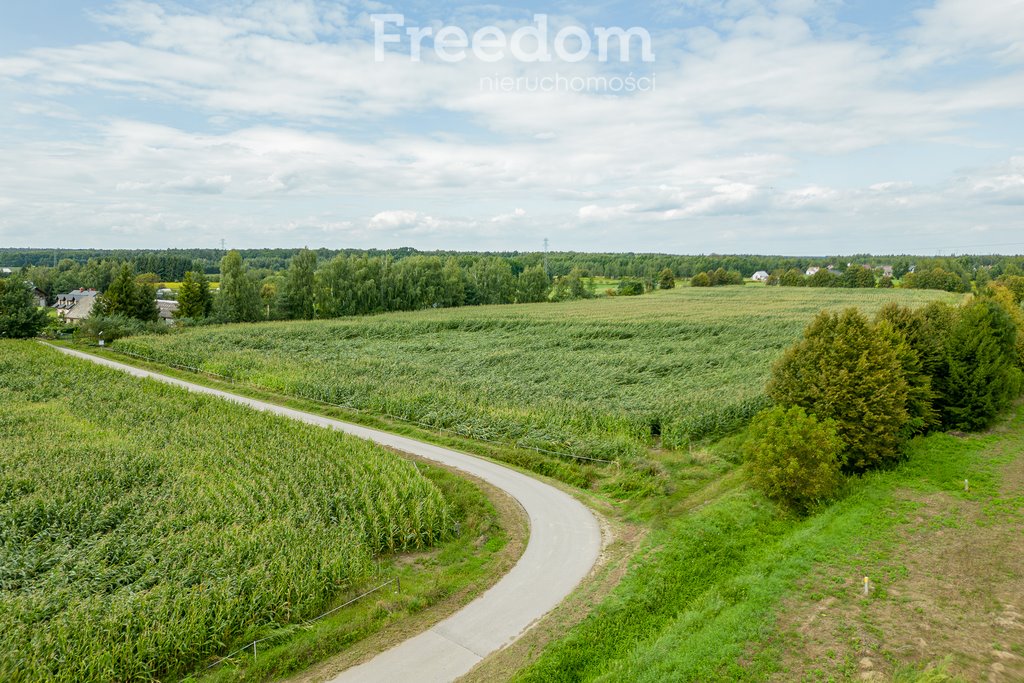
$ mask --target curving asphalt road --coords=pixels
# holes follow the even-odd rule
[[[463,675],[485,657],[514,641],[541,617],[560,603],[590,572],[602,547],[599,523],[586,507],[560,490],[521,473],[486,460],[416,440],[218,390],[66,348],[52,346],[60,352],[142,377],[172,384],[194,392],[211,395],[318,426],[330,428],[447,465],[480,478],[512,495],[523,507],[529,516],[530,536],[524,554],[510,572],[480,597],[438,624],[332,679],[332,683],[353,682],[399,683],[406,680],[426,683],[451,681]]]

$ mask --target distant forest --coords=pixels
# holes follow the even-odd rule
[[[514,276],[532,266],[546,264],[548,276],[553,278],[568,275],[573,269],[579,269],[589,277],[655,279],[664,268],[672,270],[676,277],[689,278],[703,272],[721,269],[738,272],[747,279],[759,270],[770,273],[795,269],[805,270],[813,266],[845,269],[848,265],[894,266],[897,279],[916,266],[917,269],[942,269],[974,281],[978,269],[986,269],[994,279],[1004,274],[1024,275],[1024,256],[960,255],[961,256],[869,255],[869,254],[833,255],[833,256],[718,255],[671,255],[658,253],[587,253],[587,252],[461,252],[461,251],[420,251],[412,248],[385,249],[313,249],[322,264],[339,256],[387,259],[396,262],[415,256],[455,258],[463,268],[482,258],[499,258],[508,261]],[[15,269],[27,266],[59,267],[62,262],[71,262],[82,267],[92,261],[130,262],[137,273],[154,273],[166,281],[182,281],[185,272],[194,271],[216,276],[226,251],[219,249],[103,250],[103,249],[16,249],[16,248],[0,248],[0,266]],[[301,249],[237,249],[249,271],[262,271],[267,274],[287,270],[292,259]],[[63,263],[64,269],[70,269],[71,263]]]

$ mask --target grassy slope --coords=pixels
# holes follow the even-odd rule
[[[895,587],[910,573],[929,573],[929,563],[907,570],[907,531],[927,523],[920,516],[930,496],[974,504],[982,511],[971,524],[1000,531],[1017,542],[1008,555],[1019,557],[1024,506],[1019,486],[1002,486],[1003,467],[1024,457],[1024,410],[1019,409],[1003,432],[959,439],[942,433],[914,442],[908,461],[893,471],[870,474],[852,483],[844,500],[805,521],[789,518],[745,485],[730,490],[691,513],[675,518],[668,514],[662,527],[651,536],[650,548],[611,597],[562,640],[547,649],[538,662],[517,676],[516,681],[678,681],[739,680],[843,678],[856,674],[859,639],[853,647],[841,641],[850,624],[841,622],[834,633],[821,634],[820,660],[805,661],[806,629],[787,628],[786,614],[802,601],[814,603],[830,592],[851,605],[854,616],[875,607],[906,612],[891,620],[894,631],[920,620],[920,605],[907,605]],[[1020,581],[1020,567],[1015,561],[978,566],[961,578],[965,584],[941,608],[948,616],[962,613],[972,601],[991,602],[993,581]],[[1024,629],[1005,629],[997,658],[1024,654]],[[959,628],[972,628],[953,619],[924,634],[943,647]],[[952,671],[968,671],[974,654],[946,646]],[[905,651],[885,651],[891,671],[898,674],[907,663]],[[870,598],[861,597],[861,577],[868,574],[875,583]],[[919,599],[931,606],[939,598],[928,592]],[[924,541],[941,544],[941,532]],[[962,490],[965,477],[971,481],[970,493]],[[806,625],[818,614],[811,610]],[[847,657],[837,655],[846,645]]]
[[[325,609],[399,572],[406,575],[403,594],[385,602],[369,601],[289,638],[294,629],[279,632],[279,673],[299,667],[389,622],[394,615],[414,613],[494,574],[486,560],[502,549],[507,535],[496,528],[494,508],[473,485],[443,471],[416,468],[383,449],[337,433],[312,428],[70,359],[32,343],[0,342],[0,430],[5,446],[0,458],[0,642],[0,679],[13,680],[50,676],[81,680],[180,675],[208,656]],[[425,544],[452,530],[431,530],[431,513],[443,511],[442,490],[449,502],[444,525],[462,520],[462,534],[442,546],[439,554],[391,569],[389,535],[402,534],[393,547],[417,547],[417,527]],[[360,486],[374,490],[374,512],[362,520],[356,491]],[[328,514],[345,515],[344,525],[326,518]],[[389,503],[387,489],[399,497]],[[361,526],[366,536],[350,532]]]
[[[912,305],[953,296],[937,292],[892,290],[825,290],[742,287],[706,289],[680,288],[639,297],[613,298],[568,303],[451,309],[343,320],[194,329],[180,335],[135,338],[115,343],[115,347],[251,382],[270,390],[408,418],[472,436],[603,458],[640,459],[657,440],[668,449],[683,448],[694,437],[716,436],[736,428],[762,404],[762,390],[771,363],[821,308],[861,307],[870,312],[891,299]]]

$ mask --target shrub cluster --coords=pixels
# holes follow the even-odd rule
[[[744,280],[742,274],[737,271],[726,271],[723,267],[716,270],[701,273],[697,273],[691,280],[691,286],[698,287],[708,287],[734,285],[744,285]]]
[[[773,368],[767,394],[777,406],[755,416],[746,449],[756,484],[768,495],[800,511],[830,498],[838,490],[840,479],[826,475],[833,470],[853,474],[896,463],[910,438],[936,429],[979,430],[988,427],[1021,392],[1024,381],[1024,312],[1009,289],[996,283],[961,308],[935,302],[917,311],[891,303],[879,311],[873,322],[856,309],[820,313],[805,331],[802,339],[786,351]]]

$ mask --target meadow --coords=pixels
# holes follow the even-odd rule
[[[765,404],[763,389],[773,361],[795,340],[818,310],[856,306],[872,313],[890,300],[913,306],[936,300],[955,301],[955,295],[925,290],[857,290],[747,287],[700,289],[685,287],[634,297],[615,297],[571,302],[460,308],[321,321],[191,328],[175,335],[133,337],[117,341],[112,348],[163,363],[176,364],[221,375],[273,392],[407,420],[474,438],[605,460],[640,463],[653,448],[674,450],[736,430]]]
[[[744,470],[738,468],[716,485],[666,511],[653,530],[642,554],[616,589],[581,622],[511,678],[517,683],[772,681],[890,680],[905,683],[954,683],[958,681],[1017,681],[1024,675],[1024,625],[1017,607],[1024,583],[1018,559],[1024,547],[1021,525],[1024,521],[1024,406],[1019,404],[993,431],[976,435],[935,434],[915,440],[899,467],[850,479],[843,500],[803,518],[785,512],[748,485]],[[736,436],[715,445],[722,452],[736,448]],[[869,577],[868,595],[864,595],[863,577]]]
[[[0,654],[0,681],[166,680],[176,678],[231,648],[274,629],[316,616],[347,590],[374,576],[382,554],[428,547],[452,535],[456,517],[440,490],[411,463],[372,444],[335,432],[318,429],[69,358],[32,342],[0,341]]]

